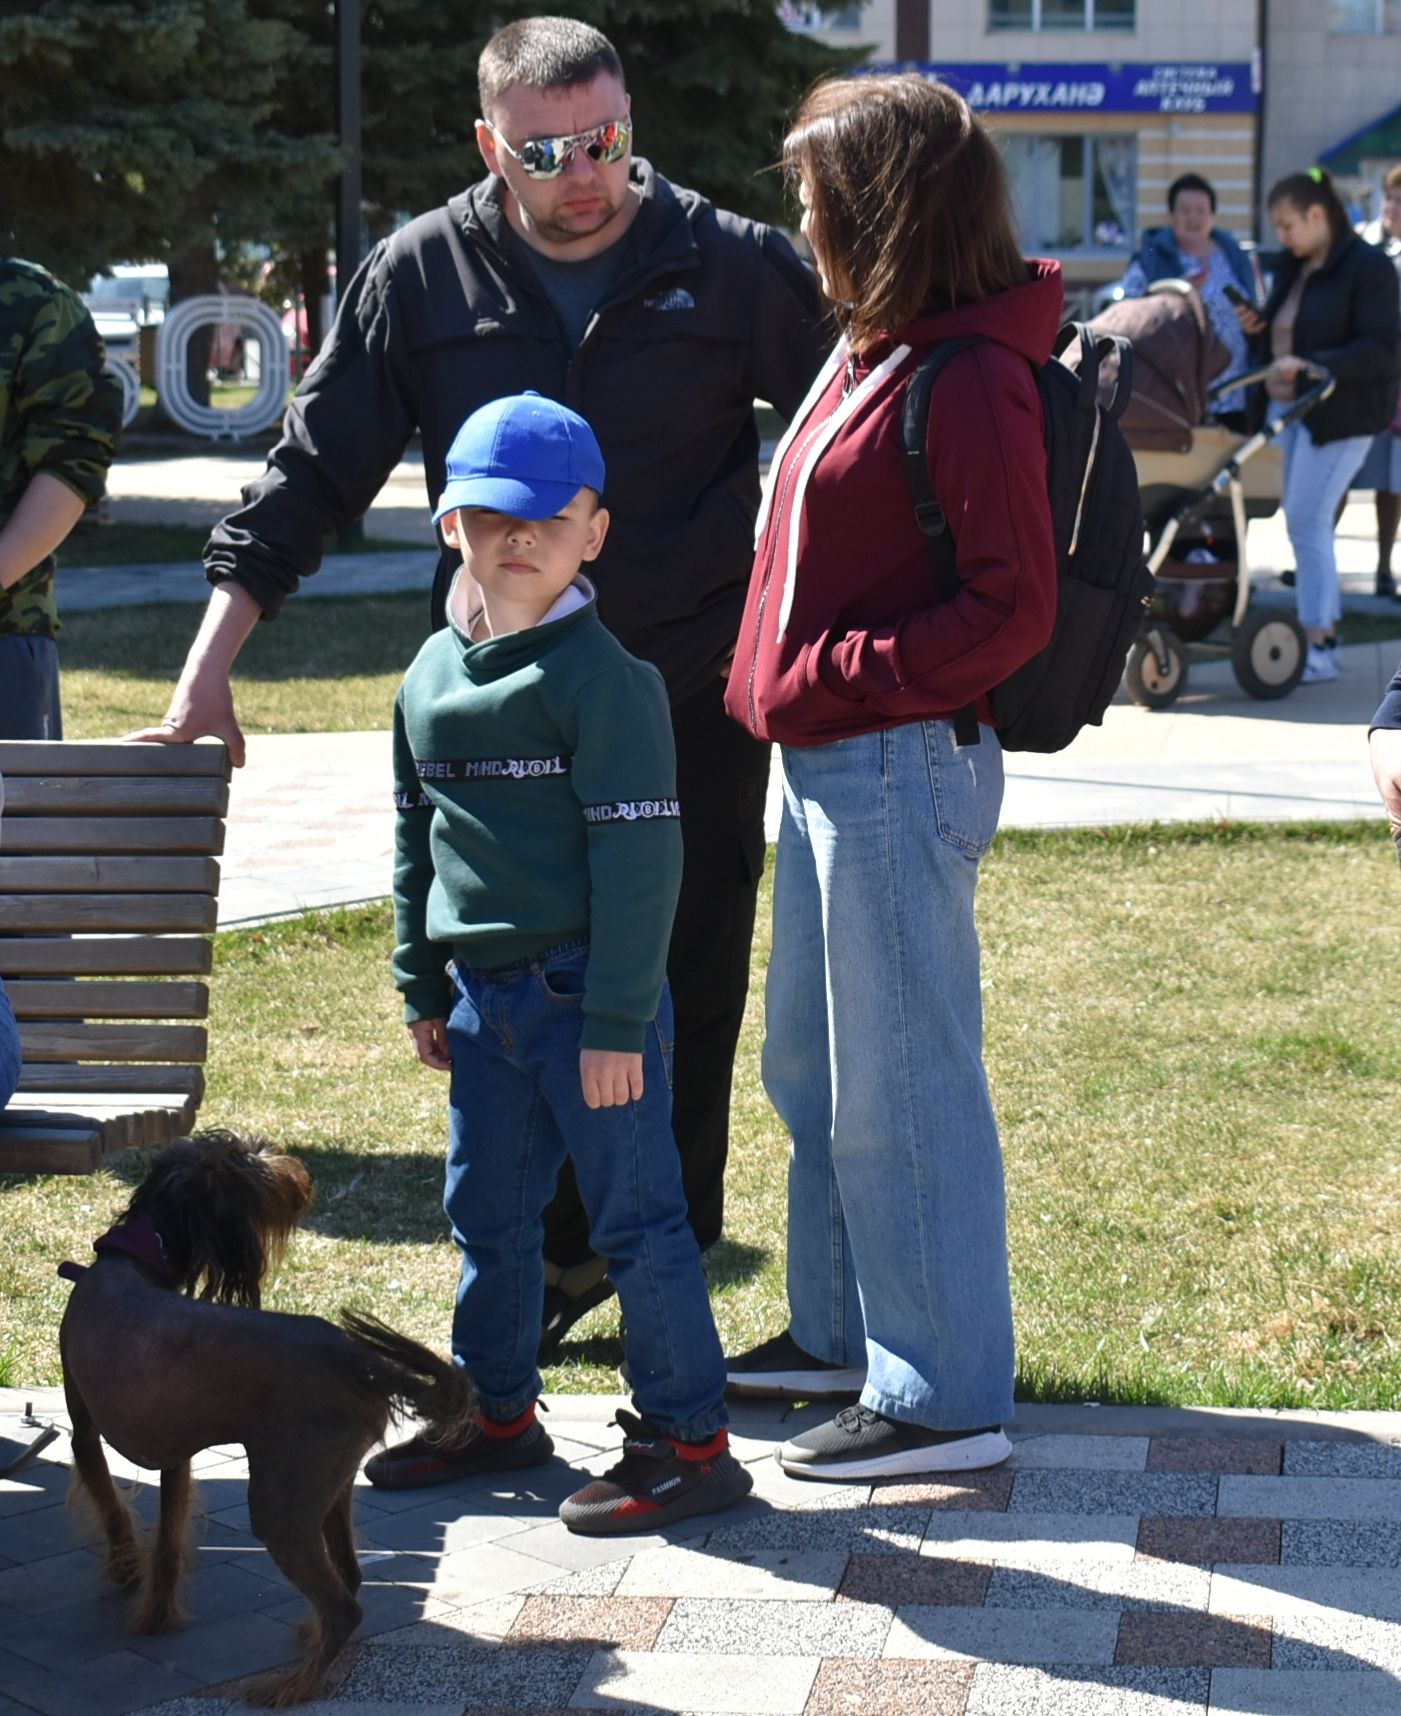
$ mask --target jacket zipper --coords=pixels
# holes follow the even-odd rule
[[[761,641],[762,627],[778,546],[776,540],[772,546],[756,613],[752,652],[746,687],[749,726],[752,735],[758,737],[754,687]],[[790,445],[781,489],[770,510],[770,520],[781,520],[784,516],[784,503],[795,476],[812,441],[821,432],[823,422],[811,426],[801,441]],[[797,529],[800,521],[795,517],[790,522],[791,529]]]

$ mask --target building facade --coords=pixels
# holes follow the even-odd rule
[[[948,82],[967,96],[999,140],[1009,168],[1024,248],[1062,261],[1069,291],[1082,299],[1123,272],[1143,230],[1166,222],[1166,190],[1179,173],[1200,172],[1218,191],[1218,223],[1241,238],[1261,237],[1264,191],[1284,173],[1322,161],[1333,166],[1368,215],[1385,169],[1401,159],[1401,0],[872,0],[860,9],[810,7],[795,22],[835,44],[869,43],[874,66],[915,70]]]

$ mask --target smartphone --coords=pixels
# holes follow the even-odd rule
[[[1222,289],[1229,302],[1236,306],[1255,310],[1256,306],[1251,298],[1235,282],[1227,282]]]

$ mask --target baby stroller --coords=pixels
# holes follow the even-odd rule
[[[1283,427],[1299,421],[1334,390],[1334,379],[1326,370],[1306,365],[1301,380],[1306,388],[1281,420],[1247,437],[1211,419],[1211,406],[1223,393],[1260,383],[1270,372],[1269,365],[1223,383],[1214,380],[1229,360],[1194,290],[1183,281],[1160,281],[1147,299],[1116,304],[1090,325],[1094,331],[1129,335],[1133,346],[1132,400],[1120,423],[1134,452],[1148,544],[1148,566],[1158,580],[1152,602],[1126,664],[1125,685],[1133,702],[1148,708],[1168,708],[1181,695],[1188,678],[1188,645],[1229,658],[1240,688],[1257,699],[1281,698],[1298,684],[1307,658],[1307,639],[1292,612],[1252,604],[1245,532],[1249,518],[1271,516],[1280,506],[1284,478],[1277,438]],[[1229,629],[1225,640],[1208,642],[1225,622]]]

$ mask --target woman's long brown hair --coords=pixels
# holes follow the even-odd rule
[[[842,301],[837,312],[852,350],[861,350],[922,314],[993,296],[1025,281],[1026,267],[1017,242],[1007,177],[998,150],[964,101],[954,90],[912,74],[834,79],[817,84],[806,96],[784,144],[784,170],[808,197],[810,235],[832,289]]]

